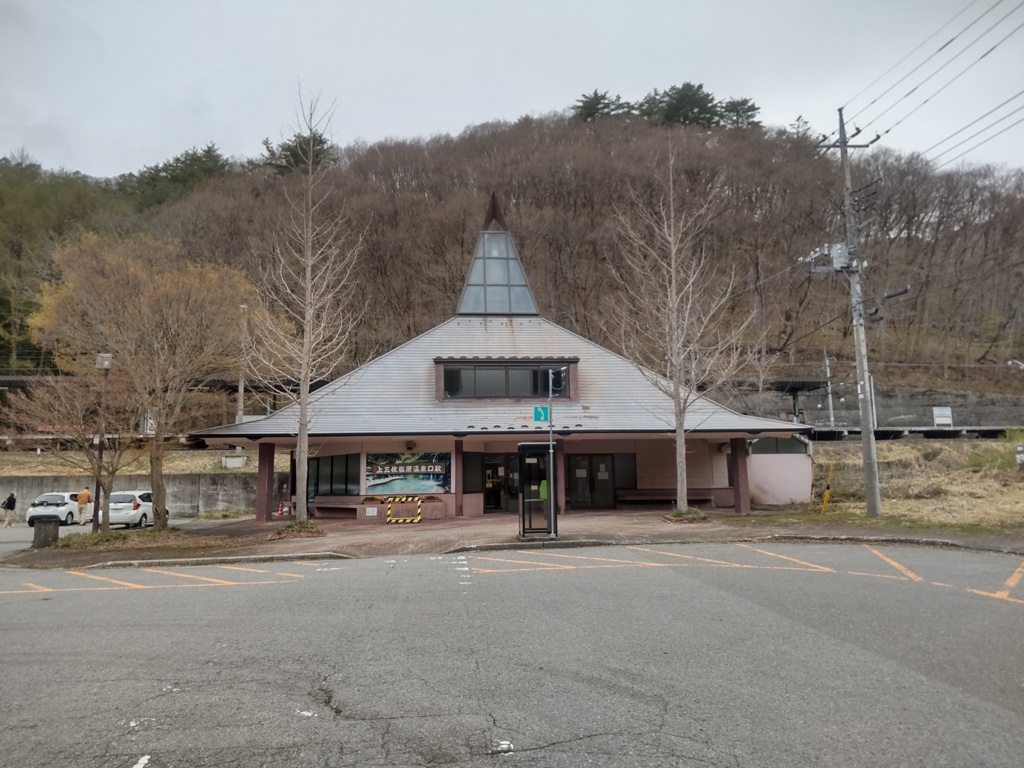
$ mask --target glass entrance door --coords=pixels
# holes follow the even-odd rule
[[[615,507],[613,464],[613,456],[602,454],[600,455],[574,455],[570,457],[570,485],[571,503],[574,509],[610,509]]]
[[[514,454],[487,454],[483,456],[484,476],[484,513],[494,513],[514,511],[518,508],[519,483],[518,478],[518,456]]]

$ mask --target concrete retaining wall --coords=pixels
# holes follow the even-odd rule
[[[169,509],[172,517],[190,517],[222,511],[255,510],[256,474],[239,472],[219,474],[166,475],[165,479]],[[66,491],[75,492],[86,486],[95,491],[95,482],[92,478],[80,476],[0,476],[0,489],[5,497],[12,490],[17,493],[18,501],[16,519],[23,522],[25,508],[39,495],[46,492]],[[117,475],[113,491],[124,490],[150,489],[150,475]],[[285,499],[288,479],[288,473],[280,472],[275,475],[275,502]]]
[[[951,409],[954,426],[1024,427],[1024,396],[916,389],[899,389],[876,386],[876,411],[878,427],[933,427],[933,407],[947,407]],[[743,411],[790,421],[794,421],[794,403],[792,395],[776,392],[746,394],[742,399],[729,404]],[[798,393],[796,405],[799,422],[822,427],[829,426],[828,398],[825,390]],[[832,394],[835,427],[860,427],[859,403],[851,384]]]

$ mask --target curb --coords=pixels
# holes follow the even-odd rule
[[[589,539],[585,540],[579,539],[545,539],[541,540],[514,541],[483,544],[462,544],[443,551],[441,554],[452,554],[464,552],[483,551],[496,551],[512,549],[570,548],[592,547],[599,546],[613,546],[622,542]],[[667,543],[677,543],[675,542],[663,542]]]
[[[513,549],[567,548],[603,546],[627,546],[661,544],[683,545],[744,542],[742,543],[801,541],[827,543],[866,543],[945,548],[1024,556],[1024,547],[1003,547],[960,542],[954,540],[887,536],[828,534],[793,534],[770,534],[759,536],[743,536],[715,539],[688,538],[684,539],[594,540],[545,540],[483,544],[477,545],[468,544],[456,546],[441,553],[446,554],[479,551],[491,551]]]
[[[274,562],[288,562],[298,560],[344,559],[353,559],[351,556],[334,552],[321,552],[317,553],[300,553],[292,555],[250,555],[198,558],[184,558],[172,559],[112,561],[84,566],[80,570],[111,568],[141,567],[152,566],[192,566],[243,563]]]
[[[856,543],[933,547],[1024,556],[1024,545],[1001,546],[966,542],[947,539],[916,537],[797,533],[774,533],[776,534],[732,536],[723,538],[691,536],[683,537],[620,539],[556,539],[514,540],[476,544],[462,543],[436,553],[441,554],[529,549],[580,548],[609,546],[691,545],[695,544],[779,542]],[[358,554],[325,551],[288,554],[260,554],[208,557],[197,557],[110,561],[83,566],[80,570],[119,568],[194,566],[245,563],[269,563],[302,560],[338,560],[361,559]]]
[[[1024,546],[1016,547],[1003,547],[961,542],[951,540],[886,536],[865,536],[831,534],[772,534],[760,537],[745,539],[734,539],[730,541],[810,541],[848,543],[871,543],[913,546],[924,546],[1017,555],[1024,556]]]

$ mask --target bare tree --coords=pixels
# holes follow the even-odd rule
[[[91,370],[96,352],[109,352],[135,392],[137,432],[144,433],[149,442],[155,524],[159,529],[167,526],[168,510],[163,472],[163,457],[167,437],[191,426],[189,407],[198,388],[216,380],[231,380],[237,373],[241,348],[241,306],[251,300],[252,286],[238,270],[187,261],[176,244],[143,236],[116,239],[87,235],[62,245],[54,257],[62,282],[46,287],[39,312],[31,318],[34,341],[53,351],[63,372],[80,373]]]
[[[329,128],[331,113],[320,114],[317,97],[302,106],[297,135],[288,143],[289,153],[277,153],[278,159],[291,165],[281,182],[288,201],[288,211],[263,240],[252,244],[261,265],[259,303],[247,316],[247,375],[259,382],[264,390],[297,407],[296,486],[296,520],[308,520],[306,492],[308,471],[311,385],[331,377],[352,363],[352,354],[365,304],[353,275],[363,248],[363,233],[354,229],[346,212],[335,204],[327,154],[323,152],[325,131]]]
[[[134,386],[124,369],[119,369],[111,377],[94,371],[77,376],[65,376],[42,379],[30,389],[11,393],[3,413],[4,419],[25,446],[42,447],[68,466],[97,479],[102,490],[102,514],[94,517],[94,531],[99,517],[103,530],[109,530],[109,498],[115,478],[121,471],[145,460],[145,451],[138,447],[138,411]]]
[[[747,339],[754,315],[737,305],[735,272],[729,267],[719,267],[711,226],[720,209],[723,187],[719,174],[694,167],[682,169],[672,148],[662,171],[655,174],[656,184],[645,190],[634,187],[630,194],[631,206],[616,215],[621,260],[613,265],[624,299],[613,303],[610,318],[622,349],[649,381],[673,400],[674,409],[678,508],[687,507],[686,447],[687,414],[695,403],[729,379],[757,349],[759,341]]]

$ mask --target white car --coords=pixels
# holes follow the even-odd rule
[[[151,491],[141,490],[133,490],[129,491],[116,491],[111,493],[109,499],[109,519],[110,525],[125,525],[125,527],[144,527],[151,524],[153,519],[153,496]]]
[[[48,492],[40,495],[30,504],[26,512],[26,522],[31,528],[39,520],[57,520],[62,525],[71,525],[75,523],[78,507],[77,502],[78,492]],[[85,512],[85,519],[91,520],[95,504],[91,502]]]

